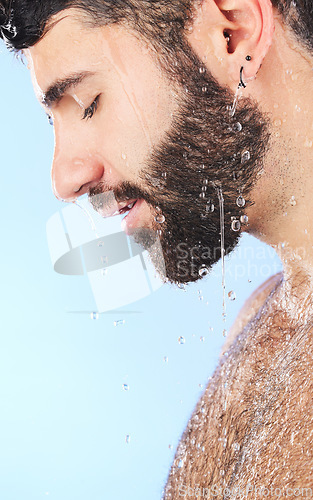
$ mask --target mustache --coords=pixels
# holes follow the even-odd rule
[[[88,198],[91,205],[96,211],[109,206],[113,206],[115,204],[126,202],[133,199],[144,199],[148,203],[153,204],[153,199],[151,195],[135,184],[125,181],[116,186],[101,182],[95,187],[89,190]]]

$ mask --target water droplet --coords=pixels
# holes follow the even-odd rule
[[[295,110],[298,112],[302,111],[301,110],[301,108],[297,105],[295,105]]]
[[[168,447],[171,451],[173,449],[173,445],[169,444],[171,445],[168,445]]]
[[[248,283],[252,283],[252,280],[250,279],[248,279]]]
[[[101,256],[101,260],[102,264],[107,264],[108,262],[108,257],[106,256]]]
[[[242,195],[241,195],[237,197],[236,202],[237,206],[241,208],[245,206],[246,202]]]
[[[125,441],[128,445],[130,442],[130,435],[126,435],[125,440]]]
[[[248,216],[246,215],[242,215],[240,218],[240,222],[244,224],[247,224],[249,219],[248,220]]]
[[[206,70],[204,67],[200,67],[199,69],[199,73],[201,74],[204,74]]]
[[[289,334],[286,335],[286,340],[289,341],[291,337],[291,335]]]
[[[167,174],[168,173],[164,172],[163,171],[162,176],[165,180],[167,178]]]
[[[203,301],[203,296],[201,295],[198,297],[199,301]]]
[[[125,383],[123,385],[123,389],[124,391],[128,391],[129,389],[129,385]]]
[[[241,163],[245,163],[245,162],[249,161],[251,156],[249,151],[247,150],[245,150],[241,155]]]
[[[204,199],[206,195],[205,196],[205,192],[202,191],[199,195],[200,198],[203,199]]]
[[[201,342],[204,342],[205,341],[205,337],[203,336],[201,336],[200,339]]]
[[[203,86],[201,90],[202,90],[203,93],[206,93],[208,89],[206,86]]]
[[[199,276],[203,277],[207,275],[209,272],[209,271],[205,265],[204,264],[200,267],[199,272]]]
[[[297,203],[294,196],[292,196],[290,200],[290,204],[291,206],[295,206]]]
[[[307,137],[306,138],[304,143],[304,147],[311,148],[312,148],[313,145],[313,141],[311,140]]]
[[[182,468],[183,464],[183,461],[180,459],[178,462],[178,463],[177,467],[180,468]]]
[[[215,208],[213,203],[209,200],[207,203],[206,208],[206,212],[209,213],[213,213]]]
[[[106,268],[103,268],[101,271],[101,275],[104,276],[106,276],[108,271]]]
[[[208,179],[204,179],[203,181],[203,185],[208,186],[209,182],[209,180]]]
[[[232,446],[235,451],[239,451],[240,449],[240,444],[235,442]]]
[[[208,331],[209,329],[209,332],[213,333],[214,330],[213,327],[209,327]]]
[[[164,223],[165,222],[165,218],[163,214],[159,214],[155,217],[155,221],[160,224]]]
[[[169,357],[165,356],[163,358],[164,363],[168,363],[168,358]]]
[[[178,339],[178,342],[181,344],[185,344],[185,338],[182,336],[181,335]]]
[[[122,159],[125,160],[127,159],[127,155],[124,153],[122,153],[121,156]]]
[[[232,130],[235,132],[240,132],[242,130],[242,126],[240,122],[237,122],[233,125]]]
[[[99,318],[99,313],[97,312],[92,312],[90,316],[92,320],[98,320]]]
[[[227,335],[227,331],[225,328],[223,331],[223,336],[226,337]]]
[[[115,327],[120,326],[125,324],[125,320],[116,320],[115,322],[114,320],[114,325]]]
[[[236,232],[240,230],[241,226],[240,221],[235,219],[235,220],[232,221],[231,225],[231,229]]]
[[[207,186],[202,186],[202,188],[201,188],[203,192],[206,192],[207,190]]]
[[[234,301],[236,298],[236,294],[232,289],[228,294],[228,298],[232,301]]]
[[[54,125],[53,118],[51,115],[47,115],[47,117],[49,125],[53,126]]]

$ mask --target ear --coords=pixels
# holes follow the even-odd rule
[[[226,85],[234,90],[238,85],[240,77],[240,71],[243,66],[242,77],[245,83],[255,77],[268,51],[272,41],[274,30],[274,18],[271,0],[202,0],[195,9],[193,24],[191,30],[187,36],[188,41],[193,49],[220,84]]]

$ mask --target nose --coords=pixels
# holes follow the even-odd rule
[[[55,148],[51,174],[53,192],[58,199],[69,202],[76,200],[80,196],[88,192],[90,188],[97,185],[104,175],[104,166],[97,154],[92,152],[92,150],[86,146],[86,141],[82,141],[78,138],[74,141],[65,136],[59,141],[56,135],[55,142]]]

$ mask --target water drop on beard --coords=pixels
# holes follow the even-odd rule
[[[200,200],[201,199],[204,199],[205,197],[205,193],[203,190],[199,195]]]
[[[178,339],[179,344],[185,344],[185,338],[182,336],[181,335]]]
[[[203,86],[201,90],[202,90],[203,93],[206,93],[208,89],[206,86]]]
[[[236,232],[238,232],[240,230],[241,226],[240,221],[235,219],[235,220],[232,221],[231,225],[231,229]]]
[[[204,67],[200,67],[199,69],[199,73],[202,74],[203,74],[207,71],[206,70]]]
[[[240,122],[237,122],[233,125],[232,130],[235,132],[240,132],[242,130],[242,126]]]
[[[228,298],[232,301],[234,301],[236,299],[236,295],[234,291],[232,289],[228,294]]]
[[[155,221],[160,224],[163,224],[165,222],[165,218],[163,214],[157,214],[155,218]]]
[[[214,210],[215,208],[213,203],[211,203],[210,199],[207,203],[206,207],[206,211],[207,213],[211,213],[215,211]]]
[[[201,277],[205,277],[209,272],[209,271],[205,265],[202,265],[199,270],[199,276]]]
[[[246,150],[242,152],[241,157],[241,163],[244,163],[250,160],[251,156],[249,151],[247,150]]]
[[[244,198],[241,195],[237,197],[236,202],[237,206],[241,208],[245,206],[246,203]]]

